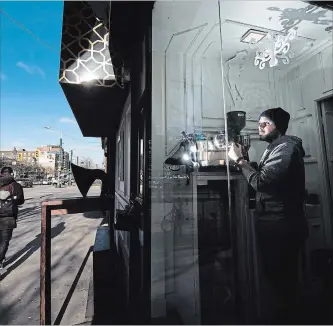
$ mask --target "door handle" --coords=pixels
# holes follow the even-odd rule
[[[140,213],[138,209],[136,209],[136,205],[134,201],[131,198],[129,205],[126,206],[124,210],[121,210],[117,209],[116,211],[116,215],[114,219],[114,223],[113,226],[115,230],[126,231],[132,231],[137,229],[140,228]]]
[[[139,214],[133,214],[129,212],[126,210],[116,210],[116,215],[115,217],[113,226],[115,230],[126,231],[133,231],[139,229],[140,225],[140,221],[138,215]]]

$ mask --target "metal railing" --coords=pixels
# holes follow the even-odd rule
[[[40,325],[51,325],[51,217],[54,215],[63,215],[97,211],[104,211],[109,210],[112,206],[112,202],[109,197],[89,197],[87,198],[78,198],[49,201],[42,202],[41,233],[41,249],[40,272]]]

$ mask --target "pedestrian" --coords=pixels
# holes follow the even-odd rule
[[[284,324],[293,323],[297,315],[298,293],[298,257],[308,235],[308,227],[304,212],[305,196],[305,174],[304,159],[305,153],[302,145],[302,141],[299,137],[285,135],[288,128],[290,117],[289,113],[279,107],[266,110],[259,116],[259,135],[261,140],[268,142],[268,146],[262,157],[257,170],[250,165],[242,156],[241,146],[233,143],[229,151],[228,156],[239,165],[243,175],[256,192],[256,207],[258,242],[261,253],[263,268],[274,295],[275,303],[275,314],[271,323],[279,323]]]
[[[13,230],[17,225],[18,205],[22,205],[24,202],[24,194],[22,186],[16,182],[13,176],[13,171],[11,167],[4,167],[1,169],[0,182],[0,269],[3,269],[4,260],[8,249],[9,243],[12,237]]]

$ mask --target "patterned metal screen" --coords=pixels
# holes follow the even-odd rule
[[[123,67],[115,68],[112,63],[109,48],[109,22],[98,18],[88,3],[81,1],[64,1],[63,29],[62,34],[61,55],[59,83],[84,84],[105,87],[112,87],[116,85],[122,88],[124,87],[121,76]],[[105,17],[110,17],[107,12]]]

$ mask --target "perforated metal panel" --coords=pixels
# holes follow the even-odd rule
[[[110,55],[109,46],[109,37],[110,33],[108,28],[109,22],[101,19],[96,16],[93,10],[87,2],[79,1],[64,2],[63,30],[62,32],[61,55],[59,83],[83,84],[87,84],[95,86],[112,87],[116,85],[123,88],[123,83],[120,77],[115,77],[122,75],[123,65],[115,68]]]

